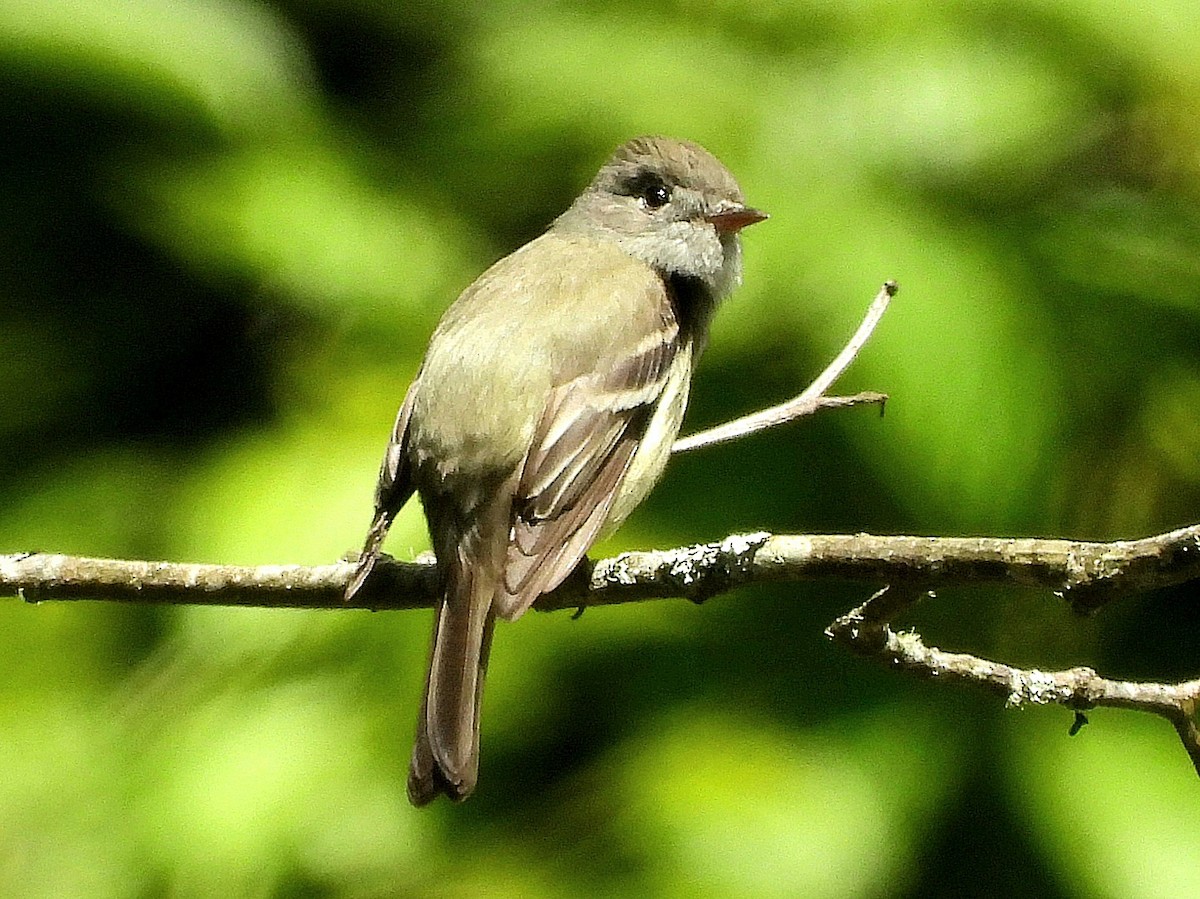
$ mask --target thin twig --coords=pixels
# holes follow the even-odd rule
[[[888,398],[882,393],[861,393],[851,397],[825,397],[825,393],[858,355],[886,311],[899,288],[895,281],[888,281],[883,285],[870,306],[864,319],[850,340],[834,360],[800,395],[786,402],[678,440],[673,446],[672,453],[680,453],[733,440],[810,415],[823,408],[871,403],[881,404]]]
[[[917,632],[894,632],[888,623],[925,595],[917,589],[888,590],[884,588],[855,610],[837,619],[825,632],[830,638],[859,653],[873,657],[890,668],[897,668],[941,682],[965,682],[979,685],[1004,698],[1008,706],[1017,707],[1026,704],[1059,704],[1081,713],[1095,707],[1122,708],[1152,713],[1170,721],[1196,770],[1200,776],[1200,732],[1195,715],[1200,696],[1200,679],[1172,684],[1113,680],[1099,675],[1089,666],[1055,671],[1019,668],[970,654],[948,652],[925,644]]]

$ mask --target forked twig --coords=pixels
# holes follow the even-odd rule
[[[850,340],[838,355],[814,381],[798,396],[786,402],[677,440],[672,449],[672,453],[680,453],[733,440],[810,415],[821,409],[872,403],[881,405],[888,399],[885,394],[866,392],[847,397],[826,397],[825,393],[858,355],[886,311],[899,288],[895,281],[886,281],[870,306],[864,319]]]

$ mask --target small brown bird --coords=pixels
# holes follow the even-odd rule
[[[694,142],[643,136],[620,146],[577,200],[540,236],[486,270],[448,309],[431,338],[423,364],[402,405],[382,463],[373,522],[345,597],[353,597],[370,574],[392,520],[415,490],[423,503],[443,589],[436,611],[433,646],[408,783],[409,799],[420,807],[442,793],[458,801],[470,795],[477,781],[481,697],[495,618],[514,620],[571,573],[594,541],[620,524],[647,495],[665,467],[685,411],[692,369],[718,302],[741,281],[739,230],[767,217],[746,204],[736,180],[718,160]]]

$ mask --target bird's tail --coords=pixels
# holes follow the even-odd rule
[[[435,618],[433,646],[408,779],[408,795],[413,804],[421,807],[442,793],[457,802],[467,798],[474,789],[478,772],[480,707],[495,618],[493,607],[494,582],[481,565],[455,571],[448,580],[443,600],[439,602]]]

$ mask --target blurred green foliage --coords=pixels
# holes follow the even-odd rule
[[[746,284],[722,312],[693,394],[692,428],[777,401],[799,390],[843,342],[881,281],[896,277],[903,293],[841,388],[890,392],[886,418],[853,410],[678,459],[654,497],[604,550],[712,539],[743,529],[1130,537],[1200,520],[1200,19],[1190,0],[738,2],[401,3],[384,0],[0,0],[0,549],[240,562],[326,562],[359,545],[386,431],[440,310],[491,261],[536,234],[573,196],[615,144],[644,131],[694,138],[721,156],[772,220],[746,234]],[[489,683],[480,792],[466,806],[410,810],[402,789],[429,628],[428,615],[0,604],[0,894],[7,896],[1168,896],[1200,892],[1200,785],[1165,723],[1105,710],[1072,740],[1063,709],[1012,711],[971,693],[907,681],[828,646],[820,631],[867,587],[822,584],[745,590],[697,609],[673,602],[528,618],[499,634]],[[1200,671],[1196,588],[1125,600],[1093,621],[1074,621],[1052,597],[1003,591],[943,592],[915,621],[930,640],[1030,665],[1091,664],[1114,676],[1182,679]],[[388,546],[401,557],[427,545],[417,508],[407,509]]]

